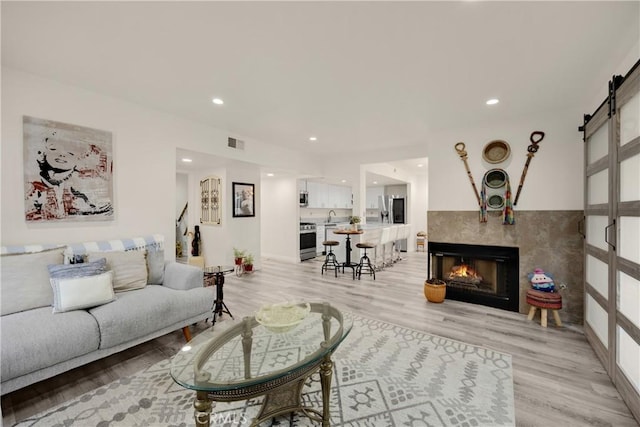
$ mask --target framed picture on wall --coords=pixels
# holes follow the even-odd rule
[[[255,217],[255,201],[254,184],[232,182],[233,206],[233,217]]]
[[[25,220],[30,222],[73,221],[106,221],[114,219],[113,196],[113,165],[112,136],[111,132],[39,118],[23,116],[25,199]]]

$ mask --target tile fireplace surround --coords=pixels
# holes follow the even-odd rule
[[[583,239],[578,230],[578,224],[583,218],[583,211],[519,211],[515,210],[515,225],[502,225],[500,211],[490,211],[487,223],[480,223],[478,211],[428,211],[428,240],[439,242],[519,247],[520,260],[519,265],[520,281],[519,313],[528,313],[525,294],[530,285],[527,274],[538,267],[553,275],[556,283],[562,282],[567,284],[568,288],[562,291],[563,301],[563,308],[560,313],[563,321],[574,324],[583,325],[583,267],[584,263],[583,248]]]

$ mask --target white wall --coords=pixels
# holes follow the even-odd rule
[[[514,202],[530,142],[530,134],[534,131],[545,131],[545,137],[539,144],[539,149],[530,164],[518,203],[514,208],[517,216],[517,210],[583,210],[583,150],[582,135],[577,131],[583,112],[576,111],[550,111],[540,115],[512,120],[499,126],[492,126],[470,129],[461,128],[454,131],[443,132],[429,139],[429,211],[468,211],[480,209],[464,166],[454,147],[457,142],[464,142],[468,153],[468,162],[476,187],[480,193],[484,173],[493,168],[505,169],[509,176]],[[496,139],[506,140],[510,145],[511,155],[507,161],[496,165],[489,164],[482,159],[482,150],[488,142]],[[506,103],[497,108],[509,108]]]
[[[299,245],[299,203],[297,195],[297,180],[293,178],[285,178],[271,177],[262,180],[260,196],[262,201],[260,237],[262,256],[294,263],[300,262]],[[291,194],[296,195],[291,198]]]
[[[166,256],[171,259],[174,255],[176,189],[176,147],[286,169],[290,162],[310,171],[317,171],[318,161],[297,152],[242,137],[246,144],[244,151],[227,149],[226,144],[229,133],[134,104],[8,68],[2,67],[2,78],[1,217],[1,241],[3,245],[15,244],[60,243],[122,238],[157,233],[165,235],[167,243]],[[27,224],[24,218],[22,119],[23,114],[110,131],[113,135],[114,163],[114,194],[115,220],[107,222]],[[230,233],[236,232],[245,235],[248,248],[259,258],[259,224],[257,219],[231,228]],[[259,191],[259,175],[230,172],[230,179],[256,183]]]

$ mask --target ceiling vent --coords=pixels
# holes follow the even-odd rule
[[[231,137],[228,137],[228,147],[235,149],[244,150],[244,148],[245,142]]]

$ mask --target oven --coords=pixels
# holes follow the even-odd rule
[[[301,222],[300,225],[299,242],[300,240],[300,257],[301,261],[310,259],[315,258],[316,254],[316,227],[315,223],[311,223]]]

